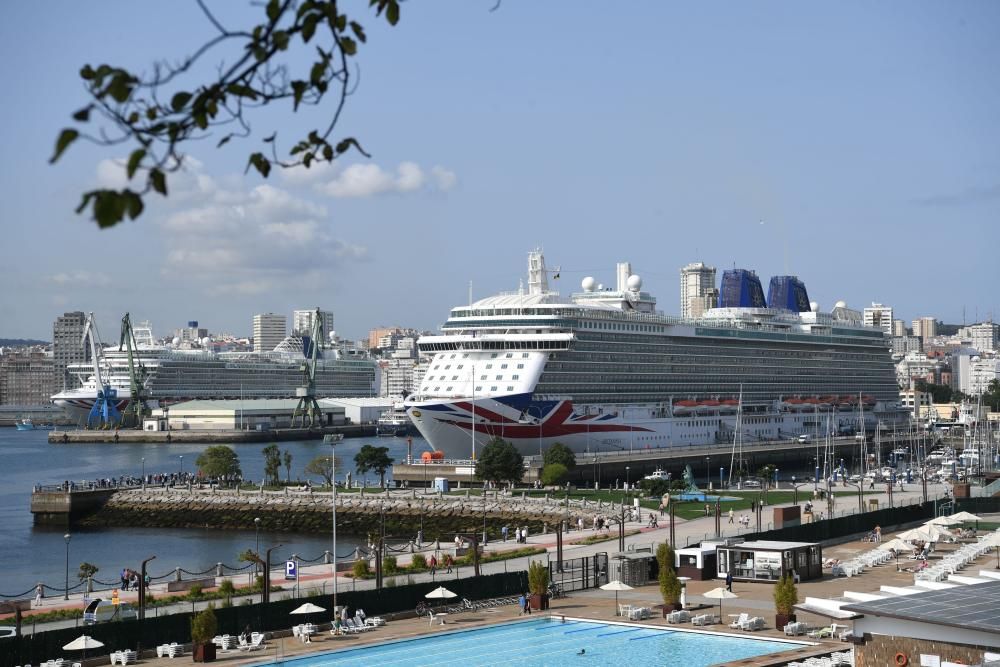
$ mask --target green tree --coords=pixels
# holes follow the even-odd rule
[[[540,561],[534,560],[529,563],[528,574],[528,584],[529,592],[534,595],[544,595],[548,592],[549,574],[549,569]]]
[[[277,445],[273,443],[265,447],[262,451],[264,459],[265,484],[275,486],[279,484],[279,472],[281,465],[281,454]]]
[[[205,644],[211,642],[212,638],[216,635],[218,627],[217,620],[214,610],[214,605],[210,603],[207,608],[192,617],[190,621],[192,642],[196,644]]]
[[[301,139],[279,152],[277,131],[264,138],[267,152],[251,152],[247,164],[266,178],[273,165],[284,167],[331,162],[353,149],[368,156],[354,137],[337,138],[333,135],[352,87],[358,49],[367,40],[364,27],[341,11],[338,0],[269,0],[261,3],[264,12],[258,25],[226,26],[199,0],[198,4],[213,35],[187,58],[167,57],[141,72],[107,64],[83,66],[79,73],[90,101],[72,115],[76,125],[60,131],[50,162],[54,162],[80,137],[120,153],[125,146],[130,153],[122,168],[126,177],[137,184],[121,189],[96,189],[83,193],[77,212],[91,208],[93,218],[101,228],[139,217],[144,209],[144,196],[153,192],[167,197],[169,174],[182,168],[186,145],[209,139],[219,148],[234,139],[238,141],[251,137],[251,117],[269,116],[259,108],[287,104],[294,114],[301,105],[324,106],[319,128],[304,131]],[[399,22],[400,0],[369,0],[369,5],[392,26]],[[217,66],[204,61],[215,57]],[[329,105],[328,93],[336,99]]]
[[[232,448],[224,445],[214,445],[207,448],[200,453],[195,462],[200,472],[207,477],[241,476],[241,469],[238,456]]]
[[[283,462],[286,472],[286,482],[290,482],[290,472],[293,458],[292,454],[289,450],[285,450],[283,454]]]
[[[561,463],[550,463],[543,466],[541,473],[541,483],[546,486],[559,485],[564,482],[568,473],[566,466]]]
[[[996,412],[1000,412],[1000,380],[994,379],[988,383],[986,391],[983,394],[982,400],[984,405],[989,407],[990,410]]]
[[[558,464],[564,465],[568,472],[576,466],[576,461],[575,454],[566,446],[561,443],[557,442],[551,445],[543,454],[543,465]]]
[[[512,444],[496,436],[484,446],[476,463],[475,474],[477,479],[489,481],[499,485],[505,482],[513,484],[520,482],[523,477],[524,471],[523,457]]]
[[[783,615],[789,615],[793,613],[794,605],[798,604],[798,598],[797,587],[794,582],[793,574],[787,574],[780,579],[775,585],[773,593],[776,613]]]
[[[356,468],[361,474],[366,474],[370,471],[376,472],[380,477],[380,486],[385,487],[385,474],[392,465],[393,459],[389,456],[387,447],[376,447],[366,444],[359,451],[354,458]]]
[[[331,464],[332,456],[318,456],[311,461],[305,466],[304,470],[307,475],[317,476],[322,478],[327,486],[332,486],[334,477],[334,470]],[[336,459],[336,464],[337,470],[341,470],[340,459]]]
[[[679,603],[681,591],[681,583],[676,574],[675,567],[675,554],[673,549],[668,543],[661,543],[657,549],[656,556],[659,568],[658,577],[660,592],[665,605],[675,605]]]
[[[80,581],[84,581],[96,575],[99,570],[99,567],[88,562],[84,562],[80,564],[77,576]]]

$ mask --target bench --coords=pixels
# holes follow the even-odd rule
[[[193,586],[197,585],[203,588],[210,588],[215,586],[215,577],[208,577],[206,578],[167,582],[167,592],[189,591]]]

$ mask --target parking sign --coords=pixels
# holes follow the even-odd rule
[[[292,560],[286,560],[285,580],[297,580],[297,565],[296,561]]]

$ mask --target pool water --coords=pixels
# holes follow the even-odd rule
[[[571,620],[540,619],[531,621],[511,623],[371,646],[314,655],[282,662],[290,667],[331,667],[337,665],[364,665],[381,667],[429,665],[461,665],[465,667],[496,665],[511,665],[519,667],[581,665],[643,667],[705,667],[719,663],[773,653],[802,646],[795,643],[623,625]]]

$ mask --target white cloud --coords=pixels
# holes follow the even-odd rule
[[[49,281],[57,285],[65,287],[76,288],[105,287],[110,285],[112,281],[108,275],[98,272],[94,272],[83,270],[70,272],[62,272],[54,274],[48,277]]]
[[[431,167],[429,174],[418,163],[405,161],[398,165],[394,171],[385,169],[374,163],[357,163],[349,166],[334,175],[332,179],[317,184],[317,190],[326,195],[337,198],[356,198],[369,197],[386,193],[409,193],[427,189],[447,191],[455,185],[457,178],[454,173],[440,166]]]

